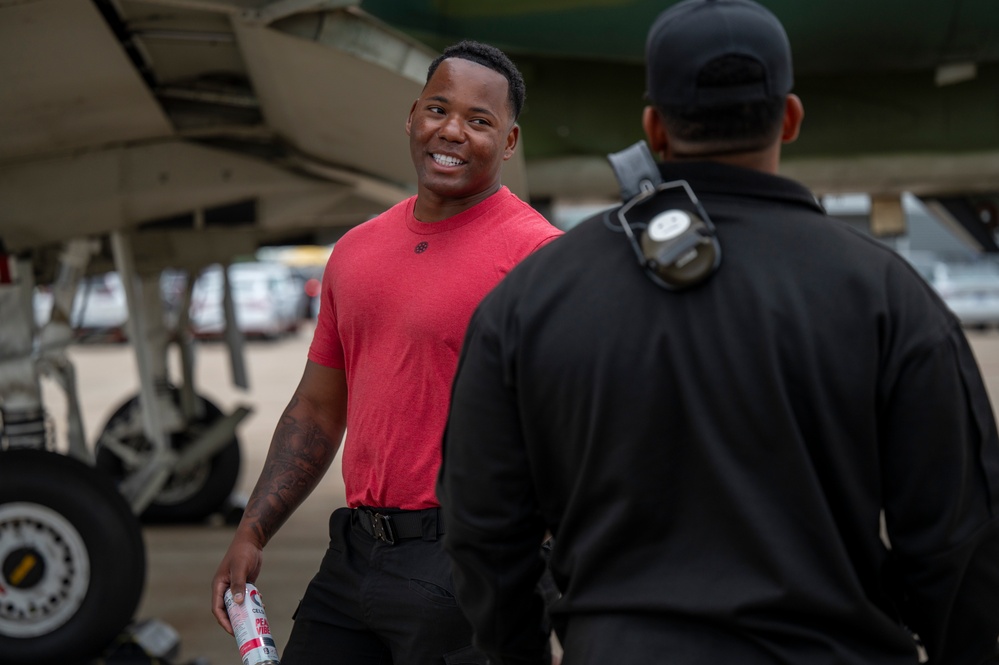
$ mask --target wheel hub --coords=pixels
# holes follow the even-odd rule
[[[11,551],[2,563],[2,586],[22,590],[31,589],[39,584],[45,576],[46,561],[42,553],[33,547],[21,547]]]
[[[60,514],[43,505],[25,502],[0,504],[0,614],[0,633],[14,638],[29,638],[51,633],[74,616],[82,604],[89,586],[90,562],[85,543],[76,528]]]

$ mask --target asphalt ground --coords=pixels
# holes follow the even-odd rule
[[[135,620],[155,618],[176,630],[180,637],[180,653],[173,662],[179,665],[197,660],[200,665],[238,665],[240,661],[234,639],[218,626],[210,611],[210,580],[232,537],[233,527],[218,520],[204,524],[177,526],[145,526],[144,532],[147,554],[147,583]],[[237,429],[243,458],[236,495],[248,496],[260,471],[275,424],[301,375],[313,329],[308,322],[296,335],[273,342],[248,342],[246,349],[250,389],[243,391],[231,385],[227,351],[221,343],[199,343],[196,348],[196,384],[199,392],[226,412],[243,403],[254,410]],[[326,520],[331,511],[345,503],[338,457],[320,487],[301,506],[265,549],[263,570],[257,583],[280,652],[292,628],[292,614],[327,545]],[[88,443],[95,441],[110,414],[139,389],[133,348],[126,344],[82,344],[71,347],[69,354],[77,370],[80,400]],[[976,355],[995,409],[999,394],[999,331],[968,331],[968,336]],[[65,444],[65,401],[56,385],[43,380],[45,399],[60,446]]]

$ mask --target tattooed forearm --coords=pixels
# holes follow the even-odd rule
[[[283,414],[276,428],[261,475],[245,508],[243,523],[251,528],[261,546],[268,541],[291,514],[307,497],[323,477],[335,456],[343,433],[343,428],[335,425],[323,427],[295,396]]]

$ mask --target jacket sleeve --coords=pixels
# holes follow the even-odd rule
[[[904,621],[921,638],[931,664],[970,665],[994,661],[999,630],[999,526],[996,515],[999,480],[999,439],[989,399],[971,348],[954,319],[943,337],[908,349],[896,362],[888,364],[891,386],[885,402],[881,458],[886,526],[901,588],[895,600]]]
[[[443,446],[443,458],[437,489],[447,527],[444,544],[453,561],[455,589],[459,604],[474,628],[474,644],[489,656],[491,664],[540,664],[546,661],[548,637],[544,629],[542,600],[535,590],[544,567],[540,550],[545,528],[540,516],[520,424],[511,357],[505,350],[500,328],[492,323],[486,299],[474,316],[465,339],[452,392],[451,408]]]

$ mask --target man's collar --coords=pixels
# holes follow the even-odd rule
[[[819,212],[825,211],[812,192],[796,181],[780,176],[756,170],[710,161],[685,161],[681,162],[659,162],[660,173],[665,181],[686,180],[695,193],[699,196],[710,194],[775,200],[807,206]]]

